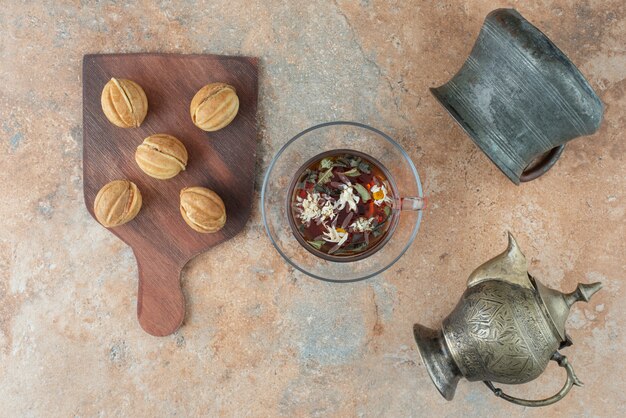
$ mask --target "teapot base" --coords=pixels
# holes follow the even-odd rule
[[[452,400],[454,396],[458,382],[462,375],[453,359],[441,330],[437,331],[423,326],[419,324],[415,324],[413,329],[415,338],[422,361],[427,369],[431,379],[443,397],[447,400]]]

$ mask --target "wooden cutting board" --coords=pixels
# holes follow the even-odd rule
[[[142,54],[112,54],[108,55],[86,55],[83,60],[83,166],[85,203],[92,216],[95,196],[102,186],[115,179],[129,179],[138,185],[144,201],[141,210],[135,220],[109,230],[132,248],[138,263],[137,315],[141,327],[151,335],[165,336],[177,330],[184,320],[184,299],[180,284],[181,271],[187,262],[196,255],[234,236],[241,231],[250,215],[253,197],[257,136],[256,114],[258,86],[257,58],[205,55]],[[170,180],[153,179],[142,172],[134,161],[135,150],[145,137],[157,133],[167,133],[179,138],[188,149],[189,159],[187,170]],[[211,82],[225,82],[235,87],[240,101],[239,113],[230,125],[216,132],[206,133],[192,123],[189,112],[189,105],[197,90]],[[122,129],[111,124],[103,114],[100,103],[101,91],[111,77],[132,79],[144,88],[148,101],[148,115],[139,128]],[[223,229],[213,234],[197,233],[185,223],[179,212],[179,191],[187,186],[204,186],[216,191],[224,200],[228,221]]]

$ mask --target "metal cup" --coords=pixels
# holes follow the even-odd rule
[[[580,136],[589,135],[598,130],[603,114],[603,105],[585,78],[563,53],[545,35],[513,9],[497,9],[487,16],[471,53],[462,67],[450,81],[430,91],[479,147],[511,181],[517,184],[535,179],[549,170],[559,158],[566,142]]]

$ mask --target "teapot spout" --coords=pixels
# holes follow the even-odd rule
[[[564,295],[565,301],[569,309],[574,303],[581,301],[589,302],[590,298],[603,287],[601,282],[594,282],[596,283],[587,284],[579,283],[575,291],[568,294]]]
[[[489,280],[497,280],[507,282],[524,288],[531,289],[533,288],[532,284],[528,277],[527,262],[516,241],[512,234],[508,231],[508,245],[506,250],[502,253],[476,268],[469,278],[467,284],[468,288]]]
[[[454,396],[458,382],[462,375],[458,367],[454,361],[441,330],[434,330],[416,323],[414,326],[414,336],[419,350],[420,356],[433,382],[442,396],[447,400],[452,400]]]

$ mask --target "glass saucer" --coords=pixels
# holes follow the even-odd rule
[[[336,121],[316,125],[298,134],[284,145],[273,158],[264,177],[261,196],[261,206],[263,222],[268,236],[276,249],[287,262],[300,271],[314,278],[331,282],[352,282],[366,279],[381,273],[390,267],[404,254],[416,237],[422,217],[421,207],[412,203],[423,202],[422,186],[416,168],[405,150],[389,136],[374,128],[357,122]],[[381,163],[388,170],[396,185],[399,193],[406,201],[400,214],[398,224],[386,245],[366,258],[348,262],[338,262],[324,259],[315,255],[302,246],[293,233],[287,212],[290,186],[293,178],[304,163],[321,153],[341,149],[348,149],[369,155]],[[411,202],[412,210],[404,210],[407,202]]]

